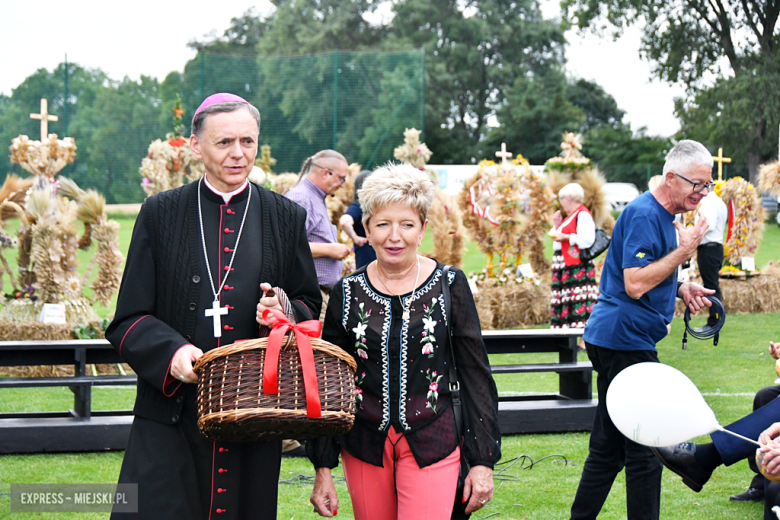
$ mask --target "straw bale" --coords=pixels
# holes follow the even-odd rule
[[[33,301],[28,298],[6,300],[0,312],[0,328],[4,328],[9,323],[39,323],[37,320],[43,308],[44,302],[40,299]],[[88,300],[84,298],[76,298],[76,299],[60,301],[65,304],[67,325],[60,325],[71,329],[75,325],[86,325],[99,322],[100,318],[92,308]],[[20,335],[17,340],[36,339]],[[39,339],[65,339],[57,337],[51,338],[36,338]]]
[[[77,339],[72,326],[67,324],[47,324],[36,321],[0,321],[0,341],[72,340]],[[33,365],[24,366],[0,367],[0,374],[15,377],[61,377],[74,375],[74,365]],[[116,364],[96,364],[95,368],[98,374],[115,374],[119,372]],[[100,338],[104,338],[104,332],[99,328],[97,320],[92,323]],[[132,369],[126,364],[122,364],[126,373],[133,373]]]
[[[723,301],[727,314],[768,313],[780,312],[780,276],[773,273],[778,269],[774,267],[766,270],[761,275],[742,278],[720,278],[720,284]],[[675,316],[683,316],[685,312],[684,303],[678,299],[676,305]]]
[[[542,281],[538,286],[532,280],[526,280],[519,283],[513,282],[499,285],[500,281],[496,278],[489,278],[485,280],[475,295],[475,300],[478,313],[483,330],[522,328],[549,322],[550,316],[550,272],[541,275]]]

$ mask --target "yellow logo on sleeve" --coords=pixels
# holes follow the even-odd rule
[[[645,253],[641,252],[640,252],[636,254],[636,258],[637,257],[641,259],[645,257],[646,255]]]

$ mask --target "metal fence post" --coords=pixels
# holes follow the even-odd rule
[[[69,115],[68,111],[69,89],[69,67],[67,58],[67,54],[65,54],[64,71],[64,88],[63,117],[64,127],[63,136],[67,136],[68,124],[68,119]]]
[[[421,61],[420,72],[421,76],[420,81],[420,110],[421,118],[420,122],[421,128],[421,140],[424,144],[425,140],[425,48],[420,49],[421,55]]]
[[[338,79],[339,57],[339,52],[337,49],[334,53],[334,90],[333,113],[333,150],[337,150],[337,137],[338,105]]]
[[[200,98],[204,100],[206,96],[205,87],[205,52],[200,52],[200,91],[201,93]]]

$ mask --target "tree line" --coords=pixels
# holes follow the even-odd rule
[[[534,0],[414,0],[393,1],[388,17],[385,3],[366,0],[274,0],[275,10],[265,16],[251,10],[233,19],[223,35],[212,34],[188,44],[201,54],[240,58],[246,66],[230,68],[211,64],[207,76],[235,83],[236,92],[256,100],[265,120],[261,142],[270,141],[282,170],[296,170],[299,162],[283,162],[310,152],[313,133],[318,131],[331,104],[327,88],[316,92],[317,104],[300,103],[312,94],[299,86],[309,78],[328,75],[327,67],[288,66],[281,72],[273,58],[342,51],[363,52],[424,50],[424,140],[434,152],[433,162],[449,164],[473,163],[493,154],[502,141],[537,165],[559,152],[563,131],[584,133],[586,154],[597,162],[609,180],[632,182],[644,189],[648,173],[658,173],[673,138],[650,136],[644,128],[632,129],[614,99],[595,83],[565,76],[565,24],[544,18]],[[65,124],[78,145],[78,160],[64,172],[82,185],[101,189],[111,203],[142,200],[138,168],[150,142],[170,131],[172,102],[180,92],[185,102],[185,122],[198,103],[203,85],[204,61],[199,56],[161,81],[151,78],[114,80],[101,71],[68,65],[68,92],[65,98],[65,63],[52,71],[38,70],[7,96],[0,96],[0,145],[23,133],[38,138],[38,123],[28,116],[38,110],[41,96],[49,99],[50,111],[61,118],[49,131],[60,133]],[[739,45],[733,53],[740,72],[708,87],[701,79],[725,51],[724,38],[706,32],[706,19],[692,35],[673,26],[656,27],[652,18],[668,3],[657,0],[606,1],[566,0],[563,4],[572,20],[585,30],[605,19],[621,23],[638,18],[647,21],[643,51],[656,65],[656,74],[669,81],[684,80],[689,86],[688,97],[676,103],[683,130],[674,138],[694,137],[714,149],[728,142],[734,158],[729,174],[746,173],[774,154],[771,142],[777,143],[776,101],[780,87],[773,80],[774,39],[766,38],[752,50]],[[353,147],[361,157],[382,138],[382,125],[392,117],[392,106],[352,113],[375,131],[351,136],[349,127],[338,129],[338,142]],[[406,88],[401,73],[364,80],[374,100]],[[264,76],[263,92],[247,92],[241,75],[252,72]],[[267,123],[283,117],[298,123],[274,134]],[[693,13],[678,6],[671,14],[683,16],[689,30],[696,21]],[[355,97],[351,85],[339,84],[340,96]],[[0,160],[7,171],[21,171],[5,155]],[[401,134],[393,127],[388,145],[400,144]],[[760,17],[754,13],[737,22],[747,27]],[[695,48],[706,50],[706,60],[698,52],[695,59],[684,57]],[[753,24],[773,32],[767,20]],[[674,0],[676,4],[695,4],[699,0]],[[664,27],[676,37],[661,38]],[[761,96],[746,95],[759,86]],[[392,65],[403,72],[403,62]]]

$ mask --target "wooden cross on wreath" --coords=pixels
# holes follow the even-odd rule
[[[506,144],[502,142],[501,147],[501,151],[494,154],[498,157],[502,159],[501,160],[502,165],[506,165],[507,164],[509,159],[513,157],[512,153],[507,151],[506,148]]]
[[[41,141],[47,140],[48,134],[48,121],[58,121],[58,116],[52,115],[48,113],[48,108],[47,99],[43,98],[45,99],[41,99],[41,110],[40,114],[35,114],[31,113],[29,118],[35,119],[39,119],[41,122]]]
[[[713,160],[718,163],[718,182],[723,180],[722,176],[723,172],[723,163],[731,163],[732,159],[725,156],[724,158],[722,148],[719,148],[718,156],[713,156]]]

